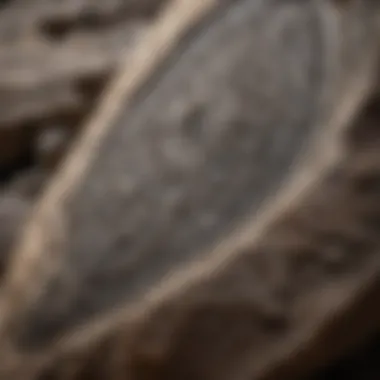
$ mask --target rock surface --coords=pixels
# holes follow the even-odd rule
[[[16,235],[11,233],[13,222],[21,223],[22,204],[33,203],[69,146],[80,130],[83,123],[96,104],[97,100],[118,66],[138,40],[140,34],[151,22],[168,0],[9,0],[0,2],[0,233],[1,237],[0,256]],[[4,222],[7,215],[12,221],[7,227]],[[18,205],[11,214],[16,200]]]
[[[0,177],[1,181],[0,204],[0,276],[7,267],[8,255],[46,182],[57,169],[62,157],[80,131],[84,121],[96,106],[99,97],[121,60],[135,44],[140,34],[155,18],[166,0],[9,0],[0,2]],[[317,283],[332,278],[339,283],[339,274],[359,267],[360,259],[349,251],[340,249],[330,232],[339,234],[343,231],[349,242],[356,239],[366,248],[359,230],[350,230],[351,226],[357,227],[354,210],[349,208],[348,217],[339,225],[334,223],[336,215],[346,215],[345,201],[330,188],[337,214],[328,217],[330,210],[323,197],[317,197],[314,213],[326,221],[322,227],[302,211],[300,224],[311,228],[310,236],[300,238],[303,243],[310,237],[315,248],[320,248],[322,253],[312,260],[313,253],[306,249],[304,260],[289,253],[289,262],[284,261],[277,254],[278,264],[263,257],[258,263],[269,271],[281,271],[292,286],[288,294],[277,287],[280,280],[272,277],[273,283],[268,285],[278,296],[286,298],[304,291],[300,285],[304,281],[306,290]],[[183,345],[192,341],[188,334],[195,323],[190,314],[177,316],[175,303],[169,307],[168,315],[178,327],[178,336],[167,338],[164,331],[156,331],[153,323],[151,338],[149,322],[147,332],[136,330],[143,343],[136,343],[133,354],[136,359],[136,379],[162,379],[153,371],[162,365],[164,370],[171,370],[172,362],[185,363],[190,350],[185,350]],[[119,335],[101,343],[101,348],[87,361],[85,356],[81,361],[65,357],[43,379],[63,379],[93,380],[102,374],[108,379],[115,372],[115,379],[124,378],[121,372],[125,369],[123,345]],[[318,369],[306,379],[357,379],[370,380],[379,378],[379,339],[374,337],[351,349],[341,358],[327,363],[317,362]],[[370,178],[365,177],[363,183],[355,178],[351,181],[350,172],[336,181],[351,195],[365,210],[371,229],[367,242],[377,246],[377,235],[376,207],[369,208],[362,195],[366,191],[372,206],[379,197],[374,190],[378,184],[378,167],[367,166],[368,161],[364,160],[364,169],[370,171]],[[365,155],[366,145],[378,147],[380,138],[374,126],[380,115],[374,111],[380,101],[375,98],[370,114],[372,123],[366,123],[366,128],[354,129],[353,145],[358,149],[360,158]],[[263,317],[263,331],[274,335],[297,328],[291,320],[293,309],[289,308],[291,324],[283,323],[276,305],[268,305],[268,316]],[[239,281],[230,284],[227,290],[240,297],[239,283],[247,287],[251,278],[243,279],[249,265],[240,269]],[[155,343],[160,344],[160,339],[169,341],[176,349],[169,355],[156,356]],[[285,237],[281,230],[262,246],[270,252],[281,253],[273,242]],[[208,312],[207,305],[200,306],[201,327],[207,325]],[[233,308],[229,307],[219,320],[226,323],[235,318]],[[298,267],[294,277],[303,275],[299,282],[293,284],[293,276],[289,275],[287,264]],[[188,297],[197,312],[196,297],[189,291]],[[215,349],[208,339],[204,344],[208,353]],[[203,358],[194,356],[199,368],[204,364]],[[284,240],[284,246],[289,243],[291,252],[294,242]],[[166,316],[165,306],[156,313]],[[198,116],[190,113],[189,118],[196,122]],[[190,138],[200,138],[192,129]],[[353,165],[361,180],[361,169]],[[363,328],[355,321],[354,327],[359,331]],[[99,178],[108,178],[105,169]],[[225,274],[227,283],[234,277]],[[259,269],[252,270],[260,279]],[[209,334],[205,329],[204,336],[212,335],[212,327]],[[377,164],[377,154],[371,162]],[[206,313],[202,323],[202,310]],[[327,346],[333,345],[330,337]],[[185,374],[176,368],[184,379]],[[252,324],[248,321],[247,332]],[[258,289],[263,284],[258,280]],[[144,347],[144,339],[149,343]],[[83,218],[84,212],[77,217]],[[81,207],[74,207],[74,212]],[[194,288],[197,295],[197,284]]]

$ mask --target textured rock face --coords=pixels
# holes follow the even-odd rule
[[[378,378],[377,344],[362,348],[380,330],[378,308],[380,261],[379,201],[380,149],[378,79],[380,35],[377,22],[380,5],[368,0],[346,2],[327,0],[214,1],[210,0],[40,1],[15,1],[1,2],[0,17],[0,165],[3,186],[0,201],[0,272],[5,274],[0,295],[0,378],[7,380],[279,380],[345,378],[347,370],[364,379]],[[110,90],[102,91],[120,63],[121,74]],[[61,167],[61,160],[74,140],[76,144]],[[35,211],[34,203],[46,189]]]

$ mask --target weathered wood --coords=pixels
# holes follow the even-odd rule
[[[332,0],[300,2],[289,0],[215,2],[177,0],[150,30],[88,126],[62,170],[44,196],[18,249],[1,298],[0,370],[2,378],[33,379],[40,364],[57,356],[86,348],[117,332],[119,343],[107,344],[101,360],[92,358],[90,369],[106,378],[157,379],[290,379],[318,363],[318,358],[333,356],[344,348],[338,345],[321,353],[320,341],[332,343],[344,311],[356,322],[366,308],[355,309],[369,293],[380,270],[378,230],[367,222],[378,215],[378,195],[371,185],[363,190],[362,183],[378,175],[378,155],[347,142],[352,118],[358,114],[376,82],[379,34],[377,23],[380,6],[368,1],[337,2]],[[365,329],[347,339],[347,346],[366,333]],[[79,371],[72,376],[96,378]],[[370,319],[366,319],[369,332],[374,326]]]

